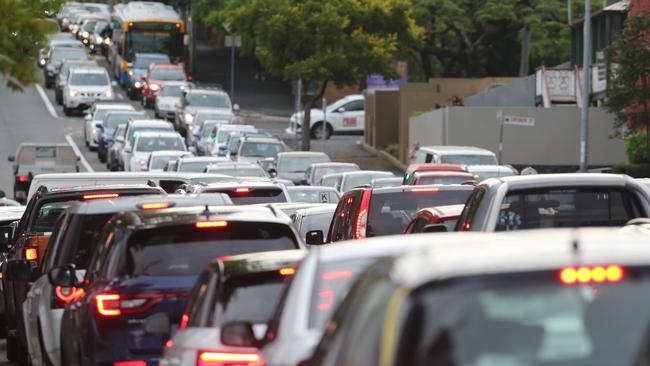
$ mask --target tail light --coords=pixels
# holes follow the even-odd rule
[[[113,366],[147,366],[147,362],[142,360],[132,360],[128,361],[121,361],[115,362],[114,361]]]
[[[89,194],[82,196],[83,200],[88,200],[105,199],[118,198],[120,194],[116,193],[98,193],[96,194]]]
[[[24,175],[21,175],[17,177],[18,181],[21,182],[27,182],[29,181],[29,177]]]
[[[228,226],[228,222],[224,220],[210,220],[208,221],[202,221],[196,222],[195,227],[203,229],[204,228],[221,228],[226,227]]]
[[[565,284],[571,285],[576,284],[605,283],[616,283],[621,281],[624,276],[623,268],[617,265],[610,265],[608,266],[580,267],[568,267],[561,270],[559,274],[560,281]]]
[[[422,193],[439,192],[440,190],[439,188],[435,187],[423,187],[419,188],[413,188],[412,187],[411,192],[418,193]]]
[[[169,208],[173,206],[172,203],[168,202],[152,202],[150,203],[146,203],[139,205],[140,209],[145,210],[153,210],[164,209]]]
[[[189,297],[190,293],[175,293],[153,294],[146,294],[122,295],[114,293],[103,293],[95,295],[96,310],[99,315],[106,317],[110,317],[143,313],[149,310],[166,298],[183,297]]]
[[[56,286],[53,290],[52,300],[51,304],[51,308],[55,309],[59,309],[63,308],[68,304],[83,296],[84,292],[85,291],[81,288]]]
[[[243,187],[239,187],[241,188],[236,188],[235,191],[237,193],[243,194],[245,193],[249,193],[251,192],[251,188]]]
[[[296,271],[295,268],[291,267],[285,267],[279,269],[279,274],[282,276],[290,276],[294,275]]]
[[[38,249],[36,248],[25,248],[23,249],[24,257],[25,259],[29,261],[37,261],[39,258],[38,253]]]
[[[355,228],[354,239],[362,239],[366,238],[367,225],[368,221],[368,213],[370,202],[371,190],[364,190],[362,197],[360,207],[358,215],[356,219]]]
[[[197,366],[264,366],[264,360],[258,352],[229,352],[207,351],[200,351],[197,360]]]

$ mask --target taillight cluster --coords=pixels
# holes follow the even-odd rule
[[[559,276],[561,282],[568,285],[598,283],[616,283],[621,281],[624,276],[623,268],[617,265],[608,265],[610,266],[578,267],[568,267],[561,270]]]
[[[362,239],[366,238],[366,234],[368,221],[368,212],[370,204],[371,190],[369,189],[363,192],[360,204],[359,212],[356,219],[355,224],[354,239]]]
[[[84,295],[84,290],[81,288],[56,286],[53,291],[51,306],[52,309],[59,309],[64,308],[68,304],[80,298]]]
[[[115,293],[101,293],[94,296],[97,313],[101,316],[106,317],[113,317],[123,315],[128,315],[141,313],[147,311],[166,298],[181,297],[188,297],[190,293],[175,293],[122,295]]]
[[[200,351],[197,358],[197,366],[264,366],[264,360],[258,352],[230,352],[208,351]]]

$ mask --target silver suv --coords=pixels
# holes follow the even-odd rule
[[[96,101],[110,100],[114,100],[114,93],[107,71],[99,66],[94,68],[74,68],[70,70],[66,85],[63,90],[63,110],[66,115],[70,115],[73,110],[84,110],[88,108]]]

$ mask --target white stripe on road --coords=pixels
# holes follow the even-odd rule
[[[70,144],[73,149],[75,153],[79,158],[83,166],[86,170],[88,172],[94,172],[94,170],[85,158],[76,144],[71,136],[71,134],[67,134],[66,137],[66,141]]]
[[[120,93],[116,93],[116,94],[118,98],[118,99],[122,100],[126,98]]]
[[[46,108],[53,118],[58,118],[58,116],[56,112],[54,107],[50,101],[42,87],[38,84],[35,85],[36,89],[44,103]]]

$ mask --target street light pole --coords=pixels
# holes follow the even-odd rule
[[[590,89],[591,40],[591,0],[585,0],[584,22],[583,35],[583,78],[582,101],[580,132],[580,171],[586,172],[588,168],[588,137],[589,115]]]

